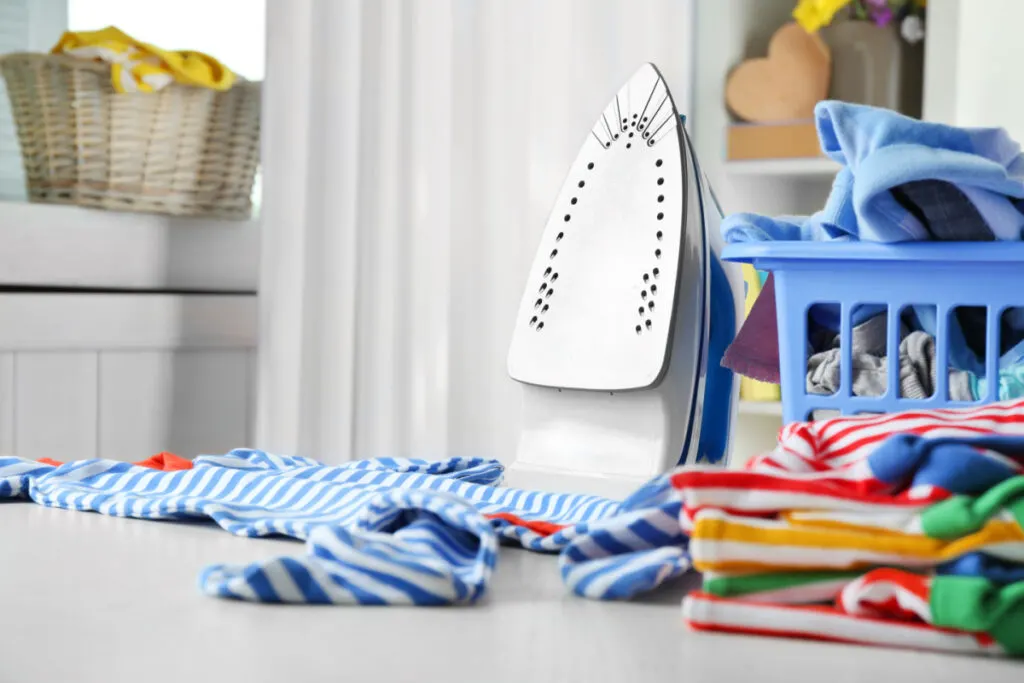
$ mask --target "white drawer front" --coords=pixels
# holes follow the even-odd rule
[[[30,459],[45,457],[61,460],[101,457],[137,461],[164,450],[188,457],[250,444],[255,364],[255,297],[81,294],[40,295],[0,294],[0,450]]]

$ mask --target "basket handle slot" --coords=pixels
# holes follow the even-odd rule
[[[944,401],[949,400],[949,375],[948,371],[949,363],[949,343],[950,317],[955,314],[955,307],[938,306],[936,312],[936,332],[935,336],[936,350],[936,364],[941,371],[936,372],[936,394]]]
[[[886,396],[891,397],[901,397],[899,353],[901,338],[901,321],[906,308],[893,305],[888,308],[887,316],[886,343],[886,354],[888,359],[896,359],[896,362],[889,361],[887,367],[887,389]]]
[[[1007,316],[1016,316],[1012,309],[1002,310],[997,306],[984,304],[957,304],[950,307],[947,314],[940,317],[937,364],[944,371],[940,374],[948,380],[948,388],[943,388],[940,396],[949,401],[991,402],[998,400],[1000,385],[1000,358],[1016,340],[1011,337],[1003,339],[1000,332],[1012,333],[1013,326],[1002,325]]]
[[[845,398],[853,395],[853,379],[852,318],[853,312],[857,307],[844,302],[841,306],[841,316],[840,339],[839,345],[841,361],[840,368],[840,381],[838,394]]]
[[[1010,328],[1008,318],[1014,315],[1014,309],[999,309],[991,305],[987,309],[986,332],[985,367],[985,376],[987,380],[985,395],[978,398],[986,402],[993,402],[999,400],[1000,379],[999,370],[999,363],[1001,355],[1001,349],[1004,342],[999,331]]]

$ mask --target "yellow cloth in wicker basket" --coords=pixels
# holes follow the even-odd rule
[[[174,82],[221,91],[230,89],[236,79],[236,75],[215,59],[203,53],[191,51],[167,51],[136,40],[113,26],[97,31],[64,33],[51,52],[110,63],[112,84],[117,92],[154,92]]]

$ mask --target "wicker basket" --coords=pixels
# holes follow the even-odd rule
[[[154,93],[115,93],[108,65],[65,56],[36,54],[11,54],[0,58],[0,70],[5,78],[21,148],[30,201],[174,215],[242,219],[250,218],[252,189],[259,156],[260,84],[242,81],[226,92],[174,84]]]

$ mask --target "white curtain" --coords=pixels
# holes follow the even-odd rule
[[[520,416],[519,388],[506,375],[505,356],[523,283],[550,206],[583,137],[608,99],[643,61],[652,61],[664,72],[682,112],[689,111],[693,0],[269,0],[264,119],[263,246],[257,424],[257,444],[272,451],[306,454],[330,462],[385,455],[485,455],[509,460],[514,453]]]

